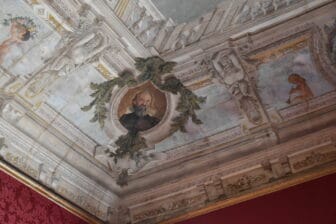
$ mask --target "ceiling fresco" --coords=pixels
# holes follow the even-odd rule
[[[277,60],[263,64],[259,68],[259,75],[258,86],[261,97],[265,105],[279,109],[303,102],[308,102],[308,100],[322,95],[333,90],[334,88],[316,68],[312,60],[310,51],[307,47],[303,49],[284,55]]]
[[[2,55],[0,61],[3,69],[7,70],[17,76],[28,76],[32,75],[42,67],[45,60],[48,59],[55,48],[55,46],[60,39],[60,36],[44,21],[37,18],[28,6],[20,3],[20,1],[3,1],[1,9],[2,31],[0,36],[2,43]],[[25,28],[29,30],[29,34],[18,40],[17,39],[16,33],[20,32],[20,24],[15,29],[15,25],[24,23]],[[8,49],[4,49],[7,41]],[[32,58],[35,60],[28,60]]]
[[[89,136],[100,144],[108,144],[109,140],[104,131],[95,123],[90,122],[91,116],[92,118],[92,113],[84,113],[80,108],[88,103],[90,99],[88,97],[90,90],[89,86],[91,82],[101,82],[105,80],[100,73],[92,66],[86,66],[73,73],[69,74],[68,76],[62,77],[54,82],[49,88],[47,93],[48,97],[46,103],[58,112],[62,114],[63,116]]]
[[[231,128],[237,125],[237,123],[242,117],[232,97],[226,89],[222,88],[222,85],[217,83],[195,91],[196,94],[202,96],[207,96],[206,102],[199,111],[196,112],[199,118],[202,120],[203,124],[199,125],[196,125],[189,121],[185,126],[187,131],[186,133],[179,132],[173,135],[169,138],[163,141],[156,145],[156,150],[161,151],[172,149],[202,138],[205,136],[210,136],[223,131]]]
[[[91,216],[99,223],[157,223],[260,188],[272,185],[317,169],[333,167],[336,160],[335,136],[336,68],[336,3],[329,0],[248,0],[230,1],[218,0],[204,1],[185,0],[181,1],[143,0],[98,0],[94,1],[76,0],[0,0],[0,137],[0,163],[13,168],[70,202]]]
[[[172,18],[174,22],[178,24],[186,22],[189,22],[215,9],[218,4],[225,1],[226,0],[210,0],[206,1],[198,0],[191,1],[185,0],[173,0],[169,1],[159,0],[154,0],[152,1],[161,12],[168,18]]]

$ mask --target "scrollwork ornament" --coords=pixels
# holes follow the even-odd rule
[[[262,115],[260,107],[257,100],[253,94],[249,83],[242,69],[233,58],[233,55],[223,55],[218,52],[213,55],[212,59],[213,71],[215,76],[220,82],[224,84],[229,91],[234,97],[238,103],[239,107],[246,116],[247,118],[252,124],[257,125],[262,122]]]
[[[36,75],[34,80],[30,84],[27,89],[26,94],[29,98],[33,98],[42,92],[46,88],[55,80],[62,76],[66,76],[85,65],[99,61],[100,56],[109,48],[107,42],[108,41],[101,31],[97,30],[84,36],[79,36],[75,33],[70,33],[66,34],[65,38],[59,42],[57,47],[58,49],[54,57],[50,58],[45,61],[46,65],[44,69]]]

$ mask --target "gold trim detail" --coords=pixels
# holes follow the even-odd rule
[[[265,62],[270,58],[272,58],[280,56],[288,52],[298,50],[303,48],[308,45],[309,36],[305,35],[295,39],[296,40],[291,41],[271,49],[265,51],[261,53],[256,54],[255,56],[251,56],[250,59],[254,60],[258,60],[264,62]]]
[[[14,178],[21,183],[30,188],[34,191],[47,198],[56,204],[60,206],[74,215],[82,219],[90,224],[103,224],[103,222],[99,220],[95,217],[77,206],[51,191],[42,185],[26,175],[18,171],[10,165],[5,162],[6,161],[0,160],[0,170],[4,172]]]
[[[31,0],[31,5],[39,4],[39,0]]]
[[[212,84],[213,83],[211,79],[209,78],[207,79],[205,79],[194,83],[188,86],[187,87],[191,90],[193,91],[204,87]]]
[[[59,33],[61,33],[64,28],[63,27],[61,24],[53,15],[49,14],[48,17],[48,21],[54,26],[56,31]]]
[[[109,71],[104,65],[100,63],[100,64],[97,65],[96,68],[101,75],[108,80],[111,80],[109,79],[113,78],[111,73]]]
[[[116,15],[120,18],[121,18],[126,10],[127,7],[129,3],[129,0],[119,0],[116,6],[114,12],[115,10]]]

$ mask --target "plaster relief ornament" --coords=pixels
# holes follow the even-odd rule
[[[90,31],[82,33],[79,32],[75,33],[69,33],[59,42],[57,47],[58,49],[54,57],[53,57],[45,61],[46,65],[42,72],[37,75],[34,80],[28,87],[25,95],[31,98],[34,97],[40,93],[48,86],[59,77],[68,75],[78,69],[87,64],[93,63],[98,61],[100,56],[103,54],[108,47],[108,38],[98,29],[94,29]]]
[[[11,17],[9,14],[10,18],[4,20],[2,24],[6,26],[10,26],[10,36],[0,44],[0,64],[2,64],[4,59],[6,56],[11,50],[11,48],[15,46],[23,43],[35,37],[37,31],[36,26],[32,19],[28,17],[23,17],[19,16],[15,17]]]
[[[219,81],[225,85],[238,103],[240,108],[247,118],[251,123],[257,125],[262,122],[262,116],[260,108],[258,102],[253,95],[251,89],[247,80],[246,79],[244,72],[238,63],[232,55],[223,55],[218,52],[213,55],[212,60],[212,64],[214,68],[214,72]]]
[[[109,145],[103,147],[108,156],[113,159],[112,169],[119,169],[119,174],[117,183],[122,186],[127,184],[127,178],[129,174],[143,167],[147,163],[152,160],[158,159],[162,156],[154,150],[150,151],[148,143],[152,134],[156,136],[158,132],[166,132],[165,138],[178,131],[186,132],[185,126],[189,119],[194,123],[199,125],[203,122],[197,118],[196,111],[200,109],[200,104],[204,103],[207,98],[198,96],[184,86],[182,82],[174,76],[169,74],[172,70],[176,63],[174,62],[166,62],[157,56],[146,58],[136,58],[135,68],[141,73],[136,77],[132,71],[126,70],[120,73],[118,77],[99,84],[91,83],[91,88],[94,92],[90,95],[95,99],[89,105],[82,107],[82,111],[88,111],[95,107],[94,116],[90,122],[98,122],[102,128],[106,125],[106,121],[108,117],[108,112],[107,105],[114,96],[118,90],[127,90],[127,92],[120,101],[119,106],[118,118],[112,118],[118,120],[125,131],[125,133]],[[173,96],[177,101],[175,106],[168,106],[166,100],[166,96]],[[175,112],[167,119],[163,119],[170,109]],[[125,105],[131,106],[131,111],[126,112]]]
[[[173,50],[182,49],[189,45],[190,44],[197,41],[200,37],[200,32],[204,26],[204,17],[202,17],[198,19],[195,24],[192,24],[192,26],[184,26],[184,27],[180,33],[176,38],[175,41],[173,41],[171,49]]]
[[[279,10],[290,5],[300,1],[301,0],[271,0],[251,1],[245,0],[235,20],[234,19],[234,23],[244,23],[248,21],[257,19],[258,18]]]
[[[336,64],[336,20],[335,18],[334,24],[330,26],[325,26],[325,32],[326,32],[328,36],[327,49],[330,56],[330,58],[333,64]]]

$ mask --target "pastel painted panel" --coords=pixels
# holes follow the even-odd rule
[[[62,116],[63,116],[89,136],[101,144],[107,144],[109,140],[105,133],[103,129],[102,130],[97,122],[93,123],[89,121],[93,116],[93,110],[84,113],[81,109],[82,106],[89,104],[92,99],[88,96],[92,92],[90,88],[90,82],[99,83],[105,80],[103,78],[100,74],[93,66],[87,65],[76,71],[66,76],[60,78],[49,88],[48,92],[49,98],[47,99],[47,103],[56,110],[60,112]]]
[[[186,144],[199,139],[216,134],[236,126],[240,119],[242,119],[242,116],[234,100],[231,95],[223,85],[219,84],[214,84],[195,91],[195,94],[199,96],[207,96],[206,104],[202,104],[201,110],[196,111],[198,118],[204,123],[200,125],[197,125],[189,121],[186,126],[187,133],[178,132],[174,134],[165,140],[161,142],[155,146],[156,150],[161,151],[169,150],[169,149]]]
[[[39,70],[43,65],[46,59],[50,57],[60,39],[60,35],[50,27],[47,22],[42,20],[34,15],[33,10],[24,2],[20,0],[0,0],[0,66],[4,69],[16,76],[30,75]]]
[[[280,109],[299,103],[307,102],[313,98],[320,96],[334,89],[332,85],[326,81],[322,74],[317,69],[312,60],[312,56],[308,48],[302,48],[304,49],[289,53],[273,61],[262,64],[258,70],[259,75],[257,82],[257,87],[263,103],[267,108],[271,108]]]

